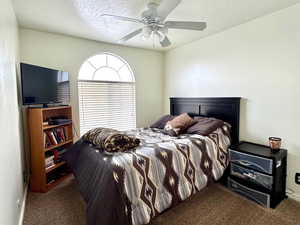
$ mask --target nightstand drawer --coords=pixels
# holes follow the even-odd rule
[[[255,171],[251,169],[245,168],[232,163],[231,165],[230,172],[231,175],[244,179],[256,184],[264,187],[270,190],[272,190],[273,184],[273,177],[268,175],[263,174]]]
[[[240,165],[246,166],[246,167],[257,170],[258,171],[270,174],[272,174],[273,166],[273,160],[271,159],[261,157],[248,154],[242,152],[238,152],[230,149],[229,153],[230,157],[230,161]]]
[[[254,201],[257,202],[257,203],[269,208],[271,199],[270,195],[247,187],[229,178],[228,181],[228,186],[231,190],[244,196],[249,199]]]

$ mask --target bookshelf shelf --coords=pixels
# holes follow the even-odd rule
[[[70,106],[59,106],[57,107],[52,107],[44,108],[40,108],[42,112],[43,111],[49,111],[58,110],[69,109],[72,107]]]
[[[73,123],[69,123],[67,124],[55,125],[51,125],[43,126],[43,130],[46,130],[56,128],[67,126],[73,125],[71,124]]]
[[[47,191],[51,190],[53,188],[68,178],[72,176],[72,174],[70,173],[67,174],[61,177],[55,181],[46,185],[47,189]]]
[[[60,143],[56,145],[51,146],[47,148],[44,148],[44,150],[45,152],[55,149],[59,147],[61,147],[67,144],[73,143],[73,140],[72,139],[70,140]]]
[[[59,167],[66,164],[66,162],[64,161],[59,163],[58,163],[54,165],[49,168],[46,169],[46,173],[48,173],[56,169],[56,168],[60,168]]]
[[[28,122],[28,131],[30,138],[31,167],[30,190],[34,192],[46,192],[70,176],[69,168],[66,162],[60,162],[47,169],[45,167],[46,163],[46,159],[53,158],[55,155],[60,154],[73,144],[73,123],[58,125],[42,125],[52,118],[59,118],[59,117],[68,119],[72,121],[72,110],[71,106],[64,106],[60,107],[40,108],[27,108]],[[51,184],[46,182],[52,180]]]

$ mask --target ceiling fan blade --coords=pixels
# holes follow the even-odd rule
[[[181,1],[182,0],[162,0],[160,4],[157,9],[157,13],[158,15],[161,19],[161,21],[164,21],[167,16],[176,8]]]
[[[179,29],[196,30],[204,30],[207,26],[205,22],[199,22],[181,21],[166,21],[165,24],[168,28],[175,29]]]
[[[128,34],[119,40],[119,42],[123,42],[127,41],[132,38],[141,33],[142,32],[142,28],[139,29],[134,31]]]
[[[117,20],[124,21],[139,23],[140,23],[144,24],[145,23],[141,20],[127,17],[114,15],[106,14],[102,14],[101,17],[110,17]]]
[[[168,37],[166,35],[162,41],[160,41],[161,46],[163,47],[167,47],[171,45],[171,43]]]

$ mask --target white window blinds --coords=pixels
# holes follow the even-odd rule
[[[103,82],[100,81],[78,81],[80,112],[80,129],[81,135],[93,128],[100,127],[112,128],[119,130],[127,130],[136,128],[135,86],[134,83]]]
[[[82,135],[93,128],[100,127],[112,128],[119,130],[127,130],[136,128],[136,110],[135,87],[134,78],[129,66],[119,58],[110,54],[102,54],[100,59],[93,57],[84,63],[79,74],[78,86],[80,121],[80,134]],[[114,62],[114,65],[109,65],[108,62]],[[113,61],[111,57],[116,57]],[[127,67],[127,72],[123,69]],[[119,60],[117,64],[116,60]],[[89,73],[86,71],[92,71]]]
[[[68,104],[70,101],[70,87],[69,82],[59,82],[57,86],[57,102],[59,102],[63,104]]]

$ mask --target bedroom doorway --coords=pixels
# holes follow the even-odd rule
[[[127,62],[119,56],[109,53],[104,53],[90,57],[84,62],[81,67],[79,72],[78,81],[79,109],[80,119],[80,135],[82,135],[92,128],[101,127],[111,128],[119,130],[128,130],[136,128],[136,105],[135,82],[135,78],[131,68]]]

